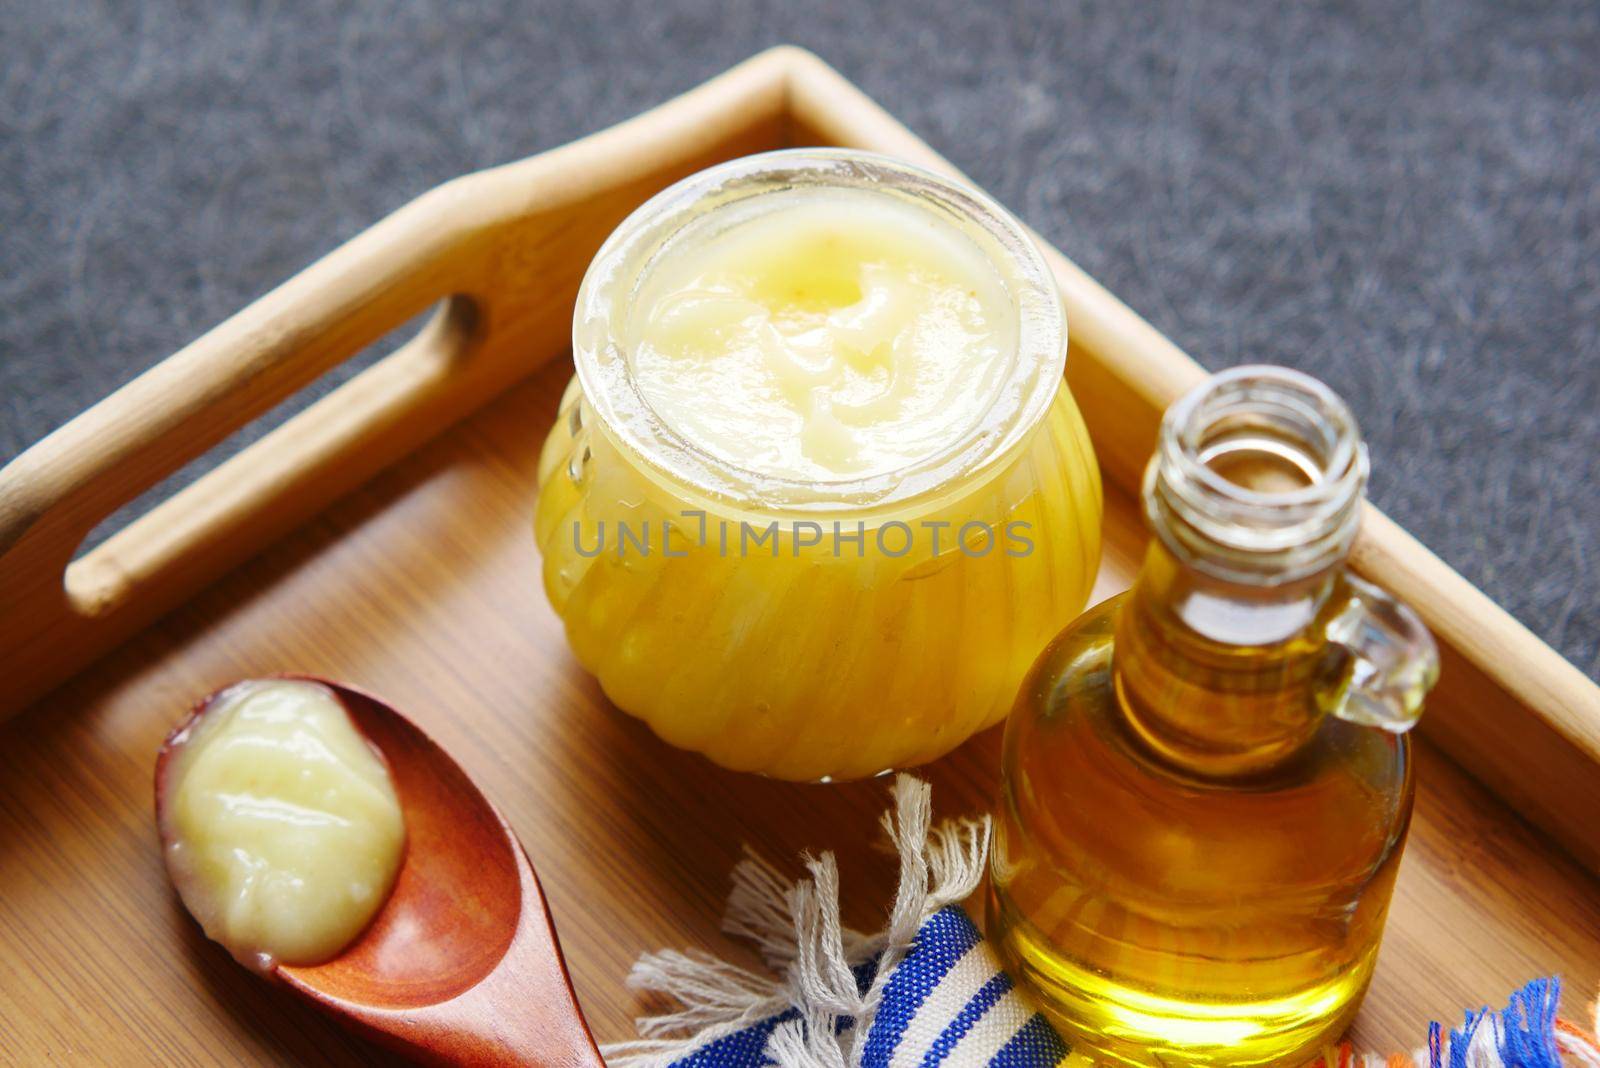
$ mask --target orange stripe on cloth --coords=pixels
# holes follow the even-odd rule
[[[1579,1040],[1594,1049],[1596,1053],[1600,1053],[1600,1039],[1593,1034],[1564,1019],[1557,1019],[1555,1025],[1556,1029],[1575,1039]]]

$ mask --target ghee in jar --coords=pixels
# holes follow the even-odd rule
[[[1059,297],[1037,247],[1006,212],[969,188],[883,157],[840,151],[797,151],[750,157],[702,173],[662,193],[624,222],[593,261],[579,297],[574,327],[575,378],[544,448],[535,528],[547,590],[577,656],[620,708],[645,720],[664,738],[732,768],[799,780],[858,777],[933,759],[1003,716],[1026,668],[1047,639],[1085,604],[1098,562],[1101,489],[1093,453],[1062,374],[1067,336]]]
[[[626,329],[635,375],[645,399],[670,427],[726,462],[777,476],[822,481],[889,472],[925,458],[968,433],[994,401],[1015,343],[1016,315],[995,268],[952,225],[912,205],[856,189],[796,191],[762,212],[658,264],[647,276]]]

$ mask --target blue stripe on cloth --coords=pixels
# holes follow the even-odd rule
[[[1467,1054],[1478,1028],[1490,1014],[1488,1008],[1484,1007],[1478,1013],[1466,1012],[1464,1026],[1460,1029],[1451,1031],[1449,1047],[1449,1068],[1468,1068]]]
[[[759,1068],[777,1063],[767,1057],[765,1052],[773,1032],[780,1024],[801,1017],[799,1010],[791,1009],[786,1012],[769,1017],[752,1026],[725,1036],[695,1051],[688,1056],[672,1063],[671,1068]]]
[[[1036,1013],[990,1061],[988,1068],[1053,1068],[1066,1058],[1068,1051],[1062,1040],[1041,1013]]]
[[[1562,1058],[1555,1035],[1555,1023],[1560,994],[1559,978],[1535,979],[1511,996],[1509,1005],[1502,1015],[1502,1026],[1498,1035],[1499,1053],[1505,1064],[1525,1068],[1561,1068]]]
[[[978,1020],[982,1018],[1003,996],[1013,988],[1013,982],[1006,973],[1000,972],[995,975],[973,996],[933,1043],[921,1062],[922,1068],[934,1068],[943,1063],[950,1052]]]
[[[951,905],[932,915],[919,930],[910,951],[894,970],[886,986],[861,1057],[862,1068],[887,1068],[909,1024],[923,1003],[958,960],[981,941],[981,935],[963,911]]]
[[[1443,1029],[1437,1021],[1430,1024],[1428,1044],[1430,1068],[1467,1068],[1471,1046],[1479,1031],[1486,1027],[1491,1028],[1500,1061],[1512,1068],[1561,1068],[1562,1058],[1555,1034],[1556,1013],[1560,994],[1559,979],[1535,979],[1512,994],[1508,1006],[1499,1014],[1492,1013],[1486,1006],[1475,1012],[1466,1011],[1462,1028],[1450,1030],[1447,1042]]]

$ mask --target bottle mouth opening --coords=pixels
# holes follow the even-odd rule
[[[1007,211],[977,190],[914,166],[872,153],[844,150],[797,149],[752,155],[704,170],[657,194],[626,219],[599,250],[580,288],[573,328],[574,361],[582,389],[601,425],[635,458],[660,477],[713,498],[764,511],[851,511],[908,501],[989,466],[1010,451],[1041,420],[1062,384],[1067,344],[1065,317],[1051,272],[1033,239]],[[1015,308],[1016,344],[999,390],[976,424],[957,439],[903,466],[861,477],[791,478],[740,465],[692,440],[655,410],[640,387],[623,336],[631,306],[657,256],[690,226],[714,211],[736,215],[739,206],[761,195],[804,187],[860,189],[908,200],[959,225],[992,261]]]
[[[1219,373],[1175,403],[1163,418],[1159,444],[1145,480],[1146,511],[1154,529],[1180,558],[1229,579],[1273,585],[1309,575],[1342,558],[1356,534],[1368,468],[1367,453],[1350,407],[1326,385],[1307,375],[1280,367],[1244,366]]]

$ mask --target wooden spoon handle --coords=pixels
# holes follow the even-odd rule
[[[604,1064],[578,1004],[540,884],[520,844],[516,848],[523,904],[516,931],[499,964],[483,980],[449,1001],[412,1008],[378,1008],[331,997],[301,983],[289,969],[278,976],[298,992],[368,1038],[423,1063],[458,1066],[536,1066],[540,1068],[604,1068]]]

